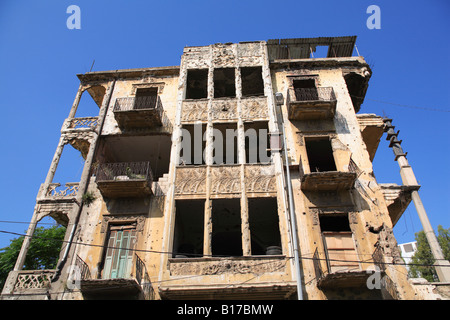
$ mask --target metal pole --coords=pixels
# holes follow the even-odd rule
[[[431,225],[424,207],[418,192],[419,185],[418,184],[413,171],[406,158],[406,153],[404,153],[401,147],[401,142],[397,138],[399,131],[396,133],[392,124],[392,119],[384,119],[385,126],[384,131],[387,132],[387,138],[390,142],[390,147],[392,147],[395,155],[395,160],[399,163],[401,177],[404,185],[409,186],[417,186],[417,189],[410,193],[420,220],[435,261],[435,269],[438,277],[441,282],[450,282],[450,263],[445,259],[441,248]]]
[[[303,292],[301,280],[300,258],[299,255],[299,248],[297,232],[297,226],[294,207],[292,187],[290,175],[289,163],[287,149],[287,142],[286,138],[284,125],[283,116],[280,109],[281,120],[281,124],[283,140],[283,151],[285,159],[286,173],[286,181],[288,192],[289,207],[290,219],[291,225],[293,246],[294,252],[295,266],[297,282],[297,286],[298,300],[303,300]]]

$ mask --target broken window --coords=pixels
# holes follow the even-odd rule
[[[236,97],[235,80],[235,68],[218,68],[214,70],[214,98],[229,97]]]
[[[196,70],[188,70],[187,75],[186,95],[186,99],[198,99],[207,98],[208,69],[200,69]]]
[[[213,164],[238,164],[238,138],[237,123],[220,123],[213,125]]]
[[[277,199],[275,198],[249,198],[248,202],[249,224],[251,236],[251,249],[252,255],[267,255],[282,254],[281,245],[281,239],[280,235],[278,214]]]
[[[104,258],[103,279],[130,278],[134,253],[134,249],[136,242],[136,224],[135,224],[121,225],[111,225],[109,229],[106,253]]]
[[[269,135],[268,122],[264,121],[265,122],[259,122],[245,123],[244,126],[246,161],[246,163],[266,163],[270,162],[270,148],[269,143],[270,139]]]
[[[348,271],[353,270],[358,270],[359,268],[358,256],[355,247],[352,234],[349,223],[348,216],[339,214],[319,215],[320,226],[322,234],[324,247],[330,273],[346,270]]]
[[[316,86],[315,79],[295,79],[297,80],[293,80],[293,86],[296,98],[296,101],[311,101],[318,100],[318,92]]]
[[[190,199],[188,200],[176,200],[175,204],[176,212],[173,247],[173,257],[177,258],[200,257],[203,255],[204,218],[204,210],[205,200],[201,199]]]
[[[242,256],[243,253],[242,248],[241,225],[240,199],[214,199],[212,202],[212,237],[211,242],[212,254],[215,256]]]
[[[246,67],[241,69],[242,95],[243,97],[248,96],[259,96],[264,95],[264,87],[262,75],[262,67]]]
[[[137,88],[136,92],[133,110],[134,108],[135,110],[142,109],[153,109],[156,107],[157,99],[157,95],[158,91],[157,88]]]
[[[180,165],[203,165],[206,163],[205,160],[206,138],[206,124],[196,124],[194,125],[183,125],[182,130],[182,137],[180,153]]]
[[[308,159],[309,162],[310,172],[317,172],[336,171],[336,167],[334,159],[333,152],[330,141],[328,137],[322,138],[305,138],[305,142]]]

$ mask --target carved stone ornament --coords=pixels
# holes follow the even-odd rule
[[[268,119],[268,106],[266,97],[259,97],[257,98],[245,98],[241,99],[242,118],[251,120],[258,119]]]
[[[206,100],[198,100],[194,101],[185,101],[183,102],[182,111],[182,117],[181,121],[183,122],[198,121],[207,121],[208,119],[208,101]]]
[[[218,167],[211,167],[211,193],[238,193],[241,191],[240,170],[240,166],[222,166]]]
[[[178,167],[176,171],[175,192],[177,194],[202,194],[206,193],[206,167]]]
[[[169,268],[172,276],[185,275],[218,275],[230,273],[239,274],[261,274],[271,272],[285,272],[286,262],[284,258],[280,259],[273,258],[271,259],[250,259],[228,259],[209,261],[203,261],[199,259],[185,259],[178,261],[171,260]]]
[[[136,223],[136,231],[138,232],[142,232],[144,227],[145,219],[145,217],[141,216],[130,216],[126,215],[128,216],[104,216],[103,219],[100,232],[104,233],[108,230],[108,226],[112,223],[121,224],[129,224]]]
[[[271,165],[247,165],[245,168],[245,176],[246,192],[276,192],[276,177],[274,167]]]

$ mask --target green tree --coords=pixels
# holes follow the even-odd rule
[[[421,277],[431,282],[434,281],[439,281],[435,271],[434,267],[429,266],[434,264],[435,260],[432,254],[431,249],[428,242],[424,231],[419,231],[421,232],[415,234],[415,238],[417,242],[417,250],[412,258],[409,273],[410,277]],[[444,258],[450,261],[450,228],[446,229],[439,225],[437,238],[440,245],[444,254]]]
[[[40,227],[36,228],[25,259],[24,268],[26,270],[51,269],[55,268],[58,260],[60,251],[66,230],[66,228],[62,226],[54,226],[49,228]],[[21,237],[13,239],[8,247],[0,248],[0,288],[3,288],[5,282],[10,271],[13,269],[20,251],[25,236],[21,236]]]

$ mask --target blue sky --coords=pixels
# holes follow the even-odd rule
[[[357,49],[372,67],[373,73],[361,112],[389,116],[400,133],[399,139],[403,140],[402,146],[421,186],[420,194],[434,229],[440,224],[446,228],[450,228],[450,178],[449,159],[450,115],[449,64],[450,50],[450,2],[445,0],[411,1],[319,1],[230,1],[172,0],[168,1],[56,0],[34,1],[0,0],[0,88],[2,123],[0,127],[0,162],[2,169],[0,220],[26,223],[0,223],[0,230],[24,233],[31,218],[38,189],[44,181],[59,138],[63,120],[67,117],[79,84],[76,74],[88,72],[95,60],[92,71],[179,65],[183,47],[218,43],[304,37],[357,35]],[[398,165],[383,136],[374,163],[376,179],[382,183],[393,182],[401,184]],[[414,233],[423,229],[412,203],[393,230],[399,243],[414,241]],[[71,182],[81,174],[81,156],[66,147],[63,156],[76,161],[61,164],[54,182]],[[66,25],[68,5],[79,5],[81,12],[81,30],[69,30]],[[379,5],[381,12],[381,29],[367,29],[366,22],[370,15],[365,12],[371,4]],[[83,103],[77,116],[96,115],[88,101]],[[8,245],[13,236],[0,233],[0,248]]]

